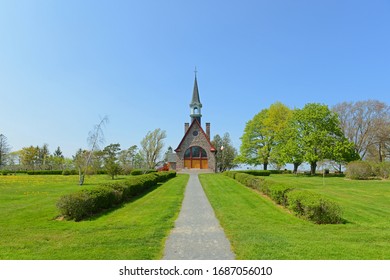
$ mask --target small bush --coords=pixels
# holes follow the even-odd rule
[[[372,167],[373,172],[375,176],[385,179],[388,179],[390,176],[390,162],[381,162],[379,163],[370,163]]]
[[[77,221],[79,221],[90,214],[89,212],[91,208],[89,204],[88,195],[84,192],[80,191],[72,194],[66,195],[61,197],[57,203],[57,207],[60,211],[61,215]]]
[[[139,169],[133,169],[130,174],[133,176],[136,176],[144,174],[143,170]]]
[[[303,190],[293,190],[287,193],[287,200],[288,208],[294,212],[298,216],[303,217],[318,224],[337,224],[342,222],[342,218],[341,216],[342,212],[340,206],[334,202],[327,199],[318,194]]]
[[[346,174],[347,178],[354,179],[362,180],[366,180],[373,176],[373,171],[372,167],[369,162],[363,161],[352,161],[354,162],[350,162],[347,166]]]
[[[294,189],[292,187],[281,184],[269,184],[267,190],[267,192],[268,196],[278,204],[285,206],[287,205],[287,193]]]

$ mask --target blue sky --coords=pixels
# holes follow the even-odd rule
[[[48,1],[0,1],[0,133],[5,134],[14,151],[30,145],[48,144],[52,153],[58,145],[69,158],[79,148],[87,148],[87,134],[102,116],[108,115],[109,122],[105,129],[106,144],[119,143],[123,149],[139,143],[148,131],[160,128],[167,131],[166,147],[176,148],[183,135],[184,122],[189,122],[189,107],[193,86],[195,65],[198,70],[198,85],[203,108],[203,122],[211,122],[212,134],[229,132],[234,145],[238,148],[246,122],[261,110],[279,100],[291,108],[300,107],[309,102],[325,103],[331,106],[340,102],[373,99],[390,104],[390,0],[352,1],[333,0],[315,1],[262,0],[218,1]]]

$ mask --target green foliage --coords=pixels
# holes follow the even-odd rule
[[[229,170],[235,167],[236,167],[236,165],[234,161],[237,156],[237,151],[232,144],[229,133],[225,133],[222,138],[220,135],[216,134],[211,142],[216,149],[217,150],[216,157],[217,165],[217,169],[219,172],[223,172],[227,170]]]
[[[279,183],[268,183],[266,188],[267,194],[270,198],[278,204],[285,206],[288,206],[287,197],[288,192],[292,191],[294,189],[290,186],[289,186]]]
[[[29,175],[62,175],[63,173],[63,171],[61,170],[35,170],[31,171],[27,171],[26,173]]]
[[[368,179],[374,175],[372,168],[372,167],[369,162],[365,161],[352,161],[354,162],[350,162],[347,166],[346,174],[347,178],[354,179],[362,180],[364,179]]]
[[[318,224],[338,224],[343,222],[342,216],[342,211],[340,206],[334,202],[329,200],[318,194],[309,191],[303,190],[293,190],[287,193],[287,202],[288,208],[294,212],[297,216],[305,218]]]
[[[63,170],[62,175],[66,176],[73,175],[77,175],[77,171],[73,169],[71,170],[65,169],[67,170]]]
[[[239,171],[237,172],[244,173],[256,176],[270,176],[270,175],[272,172],[268,170],[246,170],[242,171]]]
[[[133,169],[130,174],[133,176],[137,176],[140,175],[154,173],[158,171],[154,169],[152,169],[146,170],[142,169]]]
[[[243,136],[241,137],[242,143],[240,147],[240,154],[237,158],[237,162],[253,165],[258,165],[263,164],[264,170],[266,170],[269,163],[271,162],[279,165],[280,161],[278,154],[273,152],[286,128],[291,115],[291,110],[286,106],[279,102],[271,105],[269,109],[265,109],[256,114],[252,120],[248,121],[244,130]]]
[[[107,183],[103,184],[97,188],[89,190],[85,189],[75,193],[63,196],[58,201],[57,206],[64,217],[78,221],[112,207],[117,204],[129,201],[131,199],[149,190],[158,183],[166,181],[176,176],[176,172],[159,172],[161,173],[148,174],[139,176],[131,177],[126,180]]]
[[[346,174],[348,178],[358,180],[366,180],[372,178],[377,178],[388,179],[390,176],[390,162],[378,162],[380,163],[365,161],[353,161],[355,162],[350,162],[347,166]]]
[[[390,177],[390,162],[382,162],[377,164],[378,172],[377,170],[379,176],[384,179],[389,179]]]
[[[149,131],[145,137],[143,138],[141,142],[142,152],[145,161],[149,169],[153,169],[156,167],[158,160],[161,156],[162,150],[164,146],[164,142],[163,141],[166,137],[166,133],[165,131],[158,128],[153,131]]]
[[[75,193],[61,197],[57,203],[57,207],[59,208],[62,215],[69,218],[74,220],[79,221],[86,217],[90,216],[104,209],[112,207],[115,202],[115,190],[111,188],[105,187],[99,187],[90,191],[85,189]]]
[[[120,148],[120,144],[111,144],[107,146],[106,146],[103,151],[104,166],[106,171],[108,175],[110,175],[112,179],[121,172],[121,168],[119,163],[118,160],[118,156],[121,149]]]
[[[133,176],[136,176],[144,174],[144,171],[141,169],[133,169],[130,174]]]

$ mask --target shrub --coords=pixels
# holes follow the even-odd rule
[[[370,163],[372,167],[373,172],[375,176],[385,179],[388,179],[390,175],[390,162],[381,162],[379,163]]]
[[[73,175],[77,175],[77,171],[75,170],[63,170],[62,175],[66,176]]]
[[[33,171],[27,171],[26,173],[29,175],[62,175],[63,171],[61,170],[35,170]]]
[[[287,193],[294,189],[292,187],[281,184],[269,184],[267,187],[267,192],[268,196],[278,204],[285,206],[287,205]]]
[[[90,201],[88,199],[88,195],[84,192],[80,191],[75,193],[67,195],[61,197],[57,203],[57,208],[59,208],[61,214],[66,217],[78,221],[89,215],[89,212],[91,207],[88,205]]]
[[[294,190],[287,192],[287,200],[288,208],[294,212],[298,216],[303,217],[318,224],[337,224],[342,222],[342,218],[341,216],[342,212],[340,206],[334,202],[329,200],[318,194],[303,190]]]
[[[248,181],[247,179],[247,186],[253,189],[260,191],[264,193],[264,190],[267,183],[266,182],[263,178],[259,178],[259,177],[252,176]]]
[[[133,169],[130,174],[133,176],[136,176],[144,174],[143,171],[144,170],[138,169]]]
[[[249,174],[243,173],[236,173],[235,176],[235,180],[236,180],[246,186],[248,186],[248,182],[253,176]]]
[[[157,177],[157,182],[164,182],[170,179],[175,177],[176,176],[176,172],[174,171],[162,171],[158,172],[152,174]]]
[[[231,178],[235,179],[235,175],[239,172],[235,171],[226,171],[223,173],[226,177],[227,176]]]
[[[239,171],[237,172],[248,174],[255,176],[270,176],[271,172],[272,171],[266,170],[246,170],[244,171]]]
[[[364,161],[354,161],[352,162],[351,162],[347,165],[346,176],[351,179],[355,179],[362,180],[368,179],[374,175],[373,172],[372,167],[368,162]]]

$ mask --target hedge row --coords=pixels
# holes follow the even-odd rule
[[[62,196],[57,203],[57,207],[59,208],[61,215],[68,219],[79,221],[102,211],[113,207],[118,204],[126,202],[136,196],[146,192],[158,183],[166,181],[176,176],[176,172],[158,172],[160,173],[149,174],[132,177],[126,180],[102,184],[96,188],[89,190],[85,189],[68,195]]]
[[[255,176],[270,176],[271,173],[273,173],[269,170],[245,170],[241,171],[232,171],[230,172],[235,172],[249,174]]]
[[[283,184],[273,182],[248,174],[231,171],[223,173],[226,175],[236,180],[246,186],[259,191],[268,196],[278,204],[282,205],[292,211],[298,216],[309,220],[319,224],[337,224],[343,222],[341,209],[339,205],[332,201],[318,194],[316,194],[306,190],[299,190]]]
[[[146,170],[140,169],[134,169],[129,173],[133,176],[136,176],[141,175],[153,173],[157,172],[157,170],[153,169]]]
[[[61,170],[36,170],[32,171],[27,171],[26,173],[29,175],[62,175],[63,173],[63,171]]]

